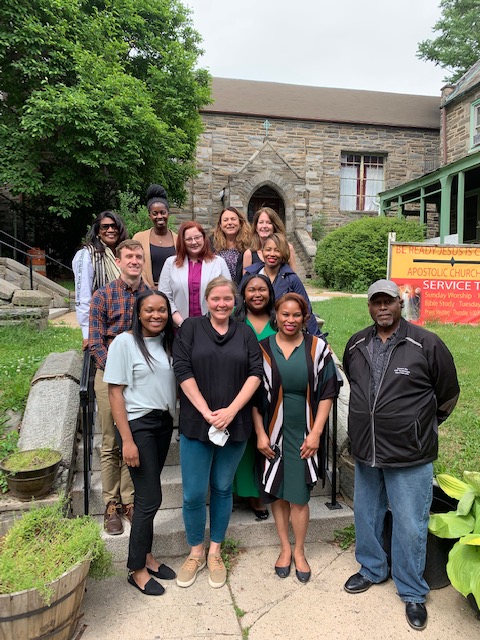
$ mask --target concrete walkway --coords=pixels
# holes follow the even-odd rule
[[[89,579],[79,626],[82,640],[97,640],[105,638],[120,638],[124,640],[231,639],[268,640],[275,638],[294,640],[315,640],[324,638],[330,640],[400,640],[417,637],[426,640],[468,640],[480,637],[480,624],[465,599],[450,586],[430,593],[427,602],[429,621],[427,628],[420,634],[409,627],[405,617],[405,607],[396,594],[393,581],[372,587],[368,592],[356,595],[347,594],[343,589],[344,582],[358,567],[352,550],[342,551],[337,545],[319,542],[307,546],[307,557],[312,568],[312,580],[305,586],[294,577],[294,567],[289,578],[281,580],[272,571],[279,551],[273,547],[252,548],[241,553],[225,587],[217,590],[209,588],[206,569],[199,573],[195,584],[184,590],[175,584],[163,581],[166,591],[162,597],[146,597],[127,584],[125,567],[117,565],[117,576],[98,582]],[[174,558],[168,563],[177,571],[184,558]]]

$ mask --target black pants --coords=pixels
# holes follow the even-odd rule
[[[151,552],[153,539],[153,521],[162,501],[162,493],[160,476],[167,456],[173,429],[173,420],[169,413],[164,411],[154,410],[144,416],[129,422],[134,441],[139,451],[140,467],[129,467],[135,491],[134,498],[134,513],[129,543],[129,553],[127,565],[130,570],[138,570],[144,568],[146,564],[146,555]]]

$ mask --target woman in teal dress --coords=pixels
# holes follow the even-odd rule
[[[262,340],[277,332],[273,323],[273,309],[275,297],[272,285],[268,277],[263,275],[249,274],[242,282],[237,306],[234,313],[235,319],[240,322],[244,322],[252,328],[258,340]],[[255,516],[256,520],[265,520],[269,517],[269,513],[260,499],[256,479],[255,467],[256,445],[256,437],[254,433],[247,444],[245,452],[237,469],[233,484],[233,493],[240,497],[247,498],[249,505]]]
[[[275,302],[276,322],[279,332],[260,342],[264,364],[264,387],[266,400],[263,415],[261,411],[254,408],[254,420],[258,450],[263,455],[260,473],[260,481],[263,489],[262,498],[266,503],[271,503],[280,543],[280,553],[275,566],[275,573],[285,579],[290,573],[292,555],[295,565],[297,578],[304,583],[310,579],[311,571],[305,556],[304,546],[309,520],[309,502],[311,490],[317,480],[325,476],[325,448],[322,436],[333,400],[337,393],[335,367],[328,347],[322,338],[304,333],[309,314],[307,303],[301,295],[289,292]],[[291,519],[295,540],[293,552],[290,545],[288,527]]]

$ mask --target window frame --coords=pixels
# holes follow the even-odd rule
[[[366,206],[373,197],[368,192],[367,185],[377,179],[369,179],[367,173],[368,169],[382,169],[381,188],[377,190],[377,194],[384,190],[385,186],[385,172],[387,153],[377,152],[342,151],[340,155],[340,186],[339,211],[366,213],[373,211],[378,211],[378,206],[373,209]],[[342,188],[349,182],[353,182],[354,179],[356,183],[355,193],[345,193]],[[344,175],[344,169],[357,168],[355,179]],[[342,206],[342,200],[349,199],[355,198],[355,208]]]

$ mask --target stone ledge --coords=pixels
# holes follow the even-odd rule
[[[51,303],[51,296],[44,292],[36,290],[23,290],[17,289],[13,295],[12,302],[14,306],[27,307],[44,307],[49,308]]]

